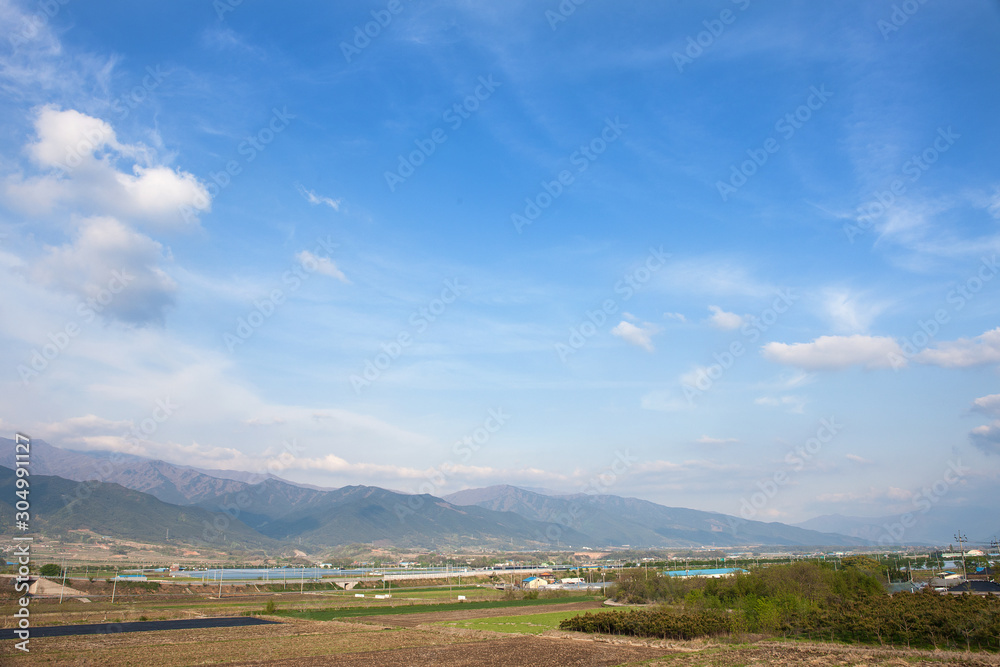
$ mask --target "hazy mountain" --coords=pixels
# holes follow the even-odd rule
[[[722,514],[688,509],[667,507],[643,500],[607,495],[580,494],[557,496],[546,496],[512,486],[502,485],[463,491],[445,496],[447,501],[460,505],[473,505],[494,510],[515,512],[529,519],[559,523],[591,536],[588,546],[681,547],[702,545],[729,546],[753,544],[794,546],[799,545],[861,546],[868,543],[866,539],[827,532],[820,532],[783,524],[748,521]]]
[[[319,505],[326,495],[335,491],[302,487],[276,479],[269,479],[257,484],[244,486],[234,491],[226,492],[199,500],[197,505],[210,511],[222,511],[241,520],[248,525],[258,530],[269,524],[280,520],[294,512],[307,512],[309,508]]]
[[[149,494],[125,488],[117,484],[98,482],[80,482],[32,472],[29,479],[30,524],[33,530],[60,532],[79,529],[88,529],[99,535],[162,544],[169,529],[170,541],[194,544],[211,543],[221,547],[235,543],[251,548],[277,548],[280,544],[258,533],[241,522],[227,519],[224,525],[224,536],[213,530],[217,516],[201,508],[188,506],[183,507],[163,502]],[[14,530],[15,512],[15,472],[8,468],[0,466],[0,532]]]
[[[413,496],[367,486],[351,486],[331,491],[306,494],[271,481],[237,494],[228,494],[202,503],[203,507],[239,508],[239,517],[262,533],[275,539],[289,540],[296,539],[329,546],[362,542],[379,542],[404,547],[434,547],[466,545],[527,546],[548,544],[548,535],[557,527],[550,523],[532,520],[511,512],[495,511],[479,507],[460,507],[430,495]],[[572,529],[561,536],[562,544],[586,545],[590,538]]]
[[[279,479],[270,475],[264,476],[238,471],[205,471],[130,455],[122,455],[115,461],[108,452],[81,452],[54,447],[43,440],[33,439],[31,443],[31,469],[33,473],[57,476],[75,481],[96,480],[119,484],[124,487],[150,494],[164,502],[181,505],[195,503],[224,493],[237,492],[249,486],[249,482],[260,482],[262,478]],[[0,438],[0,465],[14,468],[14,449],[12,440]]]
[[[968,526],[989,526],[995,519],[996,511],[990,508],[934,506],[927,512],[913,511],[907,521],[910,525],[903,525],[903,515],[875,517],[859,517],[836,514],[820,516],[795,525],[806,529],[833,531],[870,540],[883,545],[916,544],[946,547],[950,544],[957,544],[954,535],[961,530],[974,546],[987,546],[996,535],[970,531]]]
[[[97,480],[147,494],[172,507],[186,506],[191,513],[224,513],[236,532],[247,530],[261,540],[303,540],[318,545],[331,546],[356,542],[383,542],[405,547],[482,546],[514,546],[597,547],[629,545],[633,547],[669,547],[750,545],[864,545],[874,529],[853,528],[853,524],[832,522],[798,526],[744,520],[717,513],[667,507],[637,499],[606,495],[550,495],[509,485],[467,490],[440,499],[428,495],[414,496],[373,487],[353,486],[333,490],[295,484],[270,475],[256,483],[258,477],[246,472],[201,470],[132,456],[113,461],[108,453],[75,452],[54,447],[40,440],[32,440],[31,474],[54,475],[70,480]],[[142,526],[132,521],[123,525],[141,528],[136,539],[166,531],[157,521],[178,521],[157,504],[155,513]],[[0,465],[13,467],[13,442],[0,438]],[[75,520],[90,519],[81,504]],[[61,525],[71,526],[70,517],[60,515]],[[101,506],[99,520],[113,508]],[[181,539],[180,528],[171,528],[171,535]],[[144,501],[141,507],[155,507]]]

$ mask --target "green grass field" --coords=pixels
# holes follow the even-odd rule
[[[602,599],[592,596],[573,596],[560,598],[525,600],[507,600],[430,604],[413,604],[394,606],[335,608],[303,611],[297,610],[277,610],[276,615],[281,616],[323,621],[345,618],[366,617],[371,616],[438,612],[536,606],[542,606],[550,604],[564,604],[568,602],[581,602]]]
[[[540,634],[548,630],[558,629],[560,621],[580,615],[581,611],[563,611],[525,615],[520,615],[474,619],[463,621],[445,621],[437,624],[450,627],[520,634]]]

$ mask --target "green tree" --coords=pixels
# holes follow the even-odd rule
[[[48,577],[57,577],[62,575],[62,568],[57,564],[49,563],[42,566],[40,570],[40,575]]]

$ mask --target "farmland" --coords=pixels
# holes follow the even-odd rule
[[[212,587],[192,587],[187,594],[163,597],[137,587],[124,586],[123,596],[113,606],[108,599],[94,597],[94,601],[39,599],[32,603],[32,626],[227,616],[250,614],[280,622],[266,626],[61,637],[32,640],[30,655],[15,651],[10,641],[0,642],[0,660],[6,665],[67,665],[92,664],[177,666],[195,664],[252,665],[500,665],[713,665],[818,664],[849,665],[1000,665],[996,654],[874,648],[849,645],[766,640],[760,636],[722,637],[685,641],[560,631],[559,622],[602,609],[602,600],[586,595],[525,599],[483,586],[394,588],[390,599],[375,599],[369,590],[363,599],[344,591],[257,593],[252,587],[228,590],[222,599],[212,595]],[[0,611],[8,628],[12,605],[8,597]],[[273,614],[264,611],[273,602]]]

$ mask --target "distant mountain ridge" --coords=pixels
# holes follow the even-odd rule
[[[152,495],[164,502],[180,505],[192,504],[227,492],[239,492],[252,482],[259,482],[263,479],[280,479],[272,475],[257,475],[248,472],[222,470],[210,471],[175,465],[162,461],[121,454],[113,461],[109,452],[82,452],[58,448],[40,439],[31,439],[31,470],[37,474],[52,475],[76,481],[97,480],[116,484]],[[14,468],[14,448],[12,439],[0,438],[0,465]]]
[[[215,530],[217,516],[201,508],[188,506],[183,507],[163,502],[149,494],[129,489],[117,484],[93,481],[82,483],[32,471],[30,477],[31,524],[34,530],[65,532],[73,530],[89,530],[98,535],[151,543],[166,543],[169,530],[169,541],[196,545],[209,544],[220,547],[236,544],[244,548],[257,549],[277,549],[280,543],[257,532],[237,520],[227,521],[223,530]],[[0,532],[14,530],[16,473],[11,469],[0,465]]]
[[[760,545],[801,546],[862,546],[870,543],[865,539],[781,524],[751,521],[712,512],[666,507],[640,499],[588,494],[550,495],[507,485],[462,491],[442,498],[407,494],[369,486],[351,486],[335,489],[299,485],[270,475],[260,478],[247,472],[202,470],[131,456],[111,462],[107,454],[65,451],[41,440],[32,440],[32,475],[45,474],[80,481],[92,479],[152,496],[175,509],[156,508],[163,518],[184,508],[197,508],[225,527],[232,523],[238,533],[245,528],[270,545],[299,541],[321,547],[363,542],[426,548],[477,546],[532,548],[669,547]],[[0,438],[0,465],[13,467],[13,442]]]
[[[535,520],[549,521],[573,528],[591,537],[590,547],[621,546],[648,547],[731,546],[758,544],[789,546],[863,546],[870,543],[866,539],[825,532],[820,532],[778,523],[750,521],[727,515],[683,508],[670,508],[644,500],[607,495],[576,494],[557,496],[543,495],[508,485],[496,486],[462,491],[444,496],[445,500],[460,505],[472,505],[500,511],[510,511]]]

